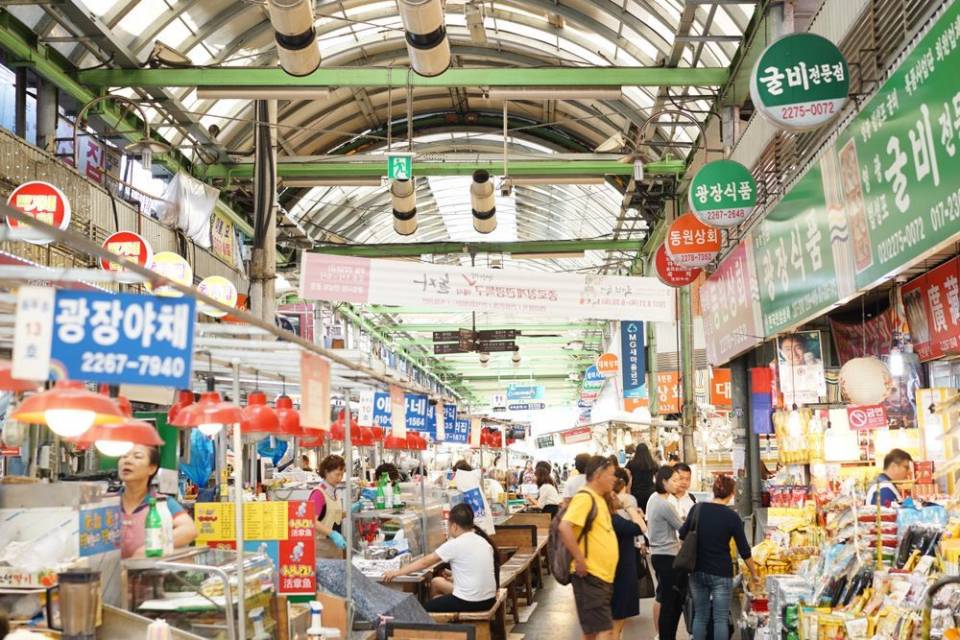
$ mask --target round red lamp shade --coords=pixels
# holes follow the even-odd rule
[[[86,389],[82,382],[63,380],[56,383],[54,388],[27,397],[17,408],[12,417],[18,421],[30,424],[48,424],[48,411],[65,411],[88,412],[94,414],[93,425],[120,423],[125,419],[121,409],[114,400],[106,396]]]
[[[281,435],[279,421],[276,411],[267,404],[265,393],[258,391],[253,391],[248,395],[247,406],[242,409],[240,422],[241,432],[245,435],[260,434],[265,435]]]
[[[240,423],[242,416],[241,408],[234,404],[223,401],[219,393],[215,391],[203,392],[198,401],[181,409],[170,424],[179,427],[196,427],[209,424],[231,424]]]
[[[308,434],[300,425],[300,418],[299,413],[294,407],[292,399],[288,396],[282,395],[277,397],[275,404],[275,409],[279,424],[281,435],[289,437],[303,437]]]
[[[119,424],[101,425],[96,425],[75,440],[79,443],[93,443],[99,441],[106,441],[127,442],[149,446],[160,446],[164,444],[164,440],[160,437],[154,426],[147,422],[139,420],[128,420]]]
[[[14,378],[12,374],[12,362],[7,360],[0,360],[0,390],[21,393],[39,390],[42,384],[41,382],[24,380]]]

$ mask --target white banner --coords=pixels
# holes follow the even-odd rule
[[[412,306],[426,306],[442,309],[550,316],[555,317],[674,322],[674,289],[663,284],[656,278],[545,273],[514,270],[500,270],[328,255],[317,253],[305,253],[302,260],[301,296],[305,299]]]

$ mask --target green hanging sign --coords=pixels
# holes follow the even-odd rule
[[[849,70],[844,56],[834,44],[825,38],[811,33],[794,33],[780,39],[763,50],[750,77],[750,94],[755,107],[780,127],[795,130],[804,130],[819,127],[838,115],[846,102],[849,89]]]
[[[707,163],[695,174],[688,192],[688,199],[691,211],[703,223],[711,226],[724,228],[736,226],[751,215],[756,203],[756,183],[750,171],[743,165],[733,160],[722,159]]]

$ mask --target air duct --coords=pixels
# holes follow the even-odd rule
[[[473,173],[473,182],[470,188],[473,224],[476,231],[483,234],[492,233],[496,228],[495,188],[488,172],[484,170],[478,170]]]
[[[451,50],[445,27],[443,6],[441,0],[399,0],[400,13],[406,34],[407,48],[413,70],[420,75],[429,77],[440,75],[449,67],[451,60]]]
[[[280,66],[287,73],[294,76],[305,76],[311,74],[319,67],[321,58],[314,27],[314,17],[311,0],[267,0],[270,21],[275,33]]]
[[[406,236],[413,234],[417,230],[415,185],[413,180],[397,179],[392,182],[390,190],[393,204],[393,223],[396,233]]]

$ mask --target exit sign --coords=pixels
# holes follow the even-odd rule
[[[413,171],[412,167],[413,161],[413,153],[391,153],[387,155],[387,177],[391,180],[410,180],[413,176]]]

